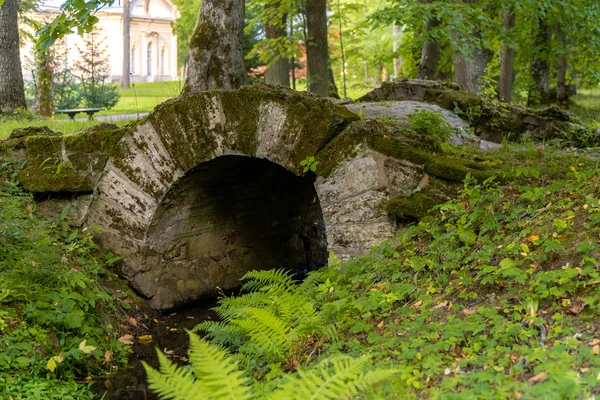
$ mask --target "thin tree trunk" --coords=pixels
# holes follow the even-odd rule
[[[557,86],[556,101],[558,105],[567,106],[569,101],[569,96],[567,92],[566,79],[567,69],[568,67],[566,55],[566,49],[567,43],[566,34],[559,23],[557,24],[556,31],[556,37],[560,47],[557,56]]]
[[[328,69],[328,83],[329,87],[328,92],[328,96],[336,99],[340,99],[339,92],[336,84],[334,75],[333,70],[330,66]]]
[[[469,44],[470,54],[464,54],[457,50],[457,46],[453,45],[454,56],[453,61],[455,72],[455,81],[463,86],[468,90],[474,93],[478,93],[481,89],[481,78],[486,74],[487,66],[485,51],[480,45],[474,45],[471,39],[480,37],[479,33],[474,28],[471,32],[471,37],[465,38]],[[476,0],[462,0],[463,3],[468,4],[475,3]]]
[[[397,54],[400,44],[400,40],[401,28],[394,23],[393,26],[393,45],[394,57],[393,61],[394,69],[394,79],[398,79],[400,75],[400,71],[402,66],[403,61],[401,57]]]
[[[432,38],[430,38],[423,43],[421,59],[419,64],[417,76],[418,79],[426,79],[433,80],[436,76],[441,53],[441,49],[439,41]],[[440,26],[440,21],[434,17],[428,19],[426,26],[426,32],[428,35],[431,31]],[[431,2],[431,0],[420,0],[418,1],[425,4]]]
[[[18,10],[18,0],[5,0],[4,4],[0,8],[0,112],[9,112],[19,108],[26,108],[24,92],[24,85],[21,68],[19,42],[18,18],[17,14]]]
[[[130,84],[130,64],[131,60],[130,37],[130,0],[123,0],[123,13],[122,17],[123,21],[123,60],[121,82],[121,88],[129,88]]]
[[[501,58],[499,86],[500,92],[500,101],[507,103],[511,102],[514,69],[515,49],[510,45],[504,42],[502,49]],[[516,21],[516,16],[513,7],[504,10],[504,32],[506,36],[515,27]]]
[[[244,13],[244,0],[204,0],[198,20],[190,41],[190,49],[183,92],[190,93],[207,90],[235,90],[247,82],[247,74],[244,66],[243,47]]]
[[[276,51],[272,51],[272,60],[275,59],[274,63],[271,60],[267,63],[270,64],[265,73],[265,79],[267,84],[280,85],[290,87],[290,64],[288,59],[283,55]],[[287,37],[286,23],[287,25],[287,16],[284,12],[279,20],[273,21],[265,20],[265,33],[267,39],[281,39]],[[265,11],[272,9],[277,9],[281,6],[279,2],[265,4]]]
[[[306,14],[308,34],[307,53],[308,75],[309,73],[308,87],[308,91],[326,97],[329,93],[329,77],[328,70],[329,66],[327,21],[326,8],[326,0],[306,0]]]
[[[347,96],[346,72],[346,63],[344,47],[343,36],[343,30],[341,13],[340,0],[337,1],[338,15],[339,30],[340,40],[340,45],[342,61],[342,78],[344,98],[348,97]]]
[[[550,65],[547,58],[547,51],[551,35],[546,21],[544,17],[538,17],[538,28],[534,38],[535,50],[530,65],[531,84],[529,88],[527,106],[541,105],[547,105],[550,101]]]

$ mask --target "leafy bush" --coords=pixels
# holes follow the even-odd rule
[[[2,160],[0,169],[0,398],[28,399],[85,398],[89,390],[75,382],[88,376],[107,371],[125,361],[125,352],[105,317],[114,307],[112,298],[98,283],[98,277],[104,274],[103,263],[94,256],[95,248],[89,232],[74,231],[66,224],[64,212],[59,222],[42,221],[35,216],[35,204],[31,196],[18,189],[13,163]]]
[[[445,141],[451,137],[454,133],[454,130],[450,124],[445,120],[440,112],[432,112],[424,109],[412,113],[409,117],[409,128],[418,134],[430,136],[441,141]]]

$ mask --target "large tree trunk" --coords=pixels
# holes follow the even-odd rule
[[[556,101],[558,105],[567,106],[569,101],[569,96],[567,91],[566,80],[567,69],[568,67],[566,53],[567,42],[566,35],[560,24],[557,24],[556,36],[558,44],[560,48],[557,54],[557,86]]]
[[[507,103],[511,102],[514,69],[515,49],[510,45],[504,42],[502,49],[501,58],[499,86],[500,92],[500,101]],[[514,27],[516,23],[516,16],[513,8],[511,7],[504,11],[504,32],[506,36]]]
[[[267,84],[290,86],[290,64],[288,59],[277,51],[272,51],[272,59],[268,61],[270,65],[265,72],[265,79]],[[285,13],[275,20],[269,20],[269,14],[267,11],[267,21],[265,21],[265,33],[267,39],[277,39],[286,38],[287,34],[286,26],[287,20]],[[278,9],[280,6],[280,2],[270,3],[265,5],[265,11],[272,9]]]
[[[539,17],[538,22],[539,26],[535,34],[534,41],[535,50],[530,65],[531,84],[529,88],[527,106],[546,105],[550,103],[550,65],[547,56],[547,51],[551,36],[547,23],[544,17]]]
[[[208,90],[235,90],[247,82],[247,74],[244,66],[243,43],[245,1],[241,0],[203,0],[200,14],[190,41],[190,51],[187,64],[184,88],[184,93],[190,93]]]
[[[0,8],[0,112],[9,112],[19,108],[26,108],[24,92],[24,84],[22,74],[20,58],[18,20],[18,0],[6,0]]]
[[[326,0],[306,0],[306,13],[308,36],[307,51],[308,77],[308,91],[326,97],[329,92],[329,79],[328,70],[329,66],[327,21],[326,8]]]
[[[123,13],[122,17],[123,21],[123,60],[121,82],[121,88],[129,88],[130,84],[130,64],[131,60],[130,37],[130,0],[123,0]]]
[[[423,44],[421,59],[419,64],[417,76],[418,79],[434,79],[437,73],[438,66],[440,59],[441,49],[439,41],[430,38],[426,41]],[[427,21],[426,32],[428,33],[440,25],[440,21],[436,18],[431,18]],[[431,0],[418,0],[422,3],[427,3]]]
[[[479,34],[474,28],[471,33],[471,37],[465,39],[470,43],[469,48],[470,54],[464,54],[458,50],[456,45],[453,46],[454,56],[453,61],[455,72],[455,81],[463,86],[468,90],[474,93],[479,93],[481,86],[481,78],[486,74],[487,66],[485,50],[479,46],[472,44],[471,38],[480,38]],[[462,0],[463,3],[468,4],[475,3],[476,0]]]

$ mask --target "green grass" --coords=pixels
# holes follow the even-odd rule
[[[589,123],[600,122],[600,88],[596,88],[592,89],[579,89],[578,94],[570,98],[572,102],[568,110],[575,114],[584,122]]]
[[[91,121],[71,121],[67,119],[53,119],[38,117],[34,119],[24,119],[16,118],[4,119],[0,118],[0,140],[6,139],[13,130],[17,128],[36,126],[46,126],[56,132],[67,134],[79,133],[85,129],[102,123],[102,121],[95,120]],[[120,120],[116,122],[111,122],[121,126],[133,121],[131,120]]]
[[[105,115],[132,114],[150,112],[154,107],[171,98],[176,97],[180,94],[182,87],[182,82],[178,81],[172,81],[168,82],[134,83],[129,89],[124,89],[119,86],[119,92],[121,96],[116,106],[109,110],[103,111],[96,114],[100,116]]]

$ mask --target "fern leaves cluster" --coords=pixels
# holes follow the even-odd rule
[[[222,299],[216,310],[222,322],[205,321],[194,329],[206,332],[208,336],[237,350],[242,363],[249,364],[259,356],[269,362],[278,362],[283,360],[297,340],[312,335],[329,338],[334,336],[333,328],[324,324],[314,305],[314,301],[309,295],[319,282],[317,278],[308,279],[298,285],[285,270],[272,270],[268,271],[251,271],[244,276],[245,283],[242,289],[246,293],[240,296]]]
[[[295,400],[348,399],[353,398],[373,385],[396,374],[397,370],[375,370],[363,372],[369,360],[366,356],[356,359],[348,357],[338,357],[322,361],[314,370],[299,369],[297,375],[288,375],[282,378],[282,383],[274,390],[266,394],[257,382],[245,377],[234,358],[218,345],[210,343],[190,332],[190,351],[191,371],[172,363],[158,350],[160,366],[158,371],[143,363],[148,375],[149,387],[163,400],[248,400],[261,398],[267,400]]]
[[[190,332],[190,369],[174,365],[159,352],[160,367],[157,371],[145,364],[151,389],[163,399],[181,400],[204,399],[260,399],[275,400],[344,399],[353,398],[373,385],[396,374],[396,370],[369,370],[369,358],[365,356],[358,358],[339,356],[321,361],[314,369],[298,368],[295,373],[285,373],[275,367],[268,376],[277,382],[260,381],[252,376],[252,366],[262,362],[278,366],[290,353],[295,342],[310,335],[333,338],[335,333],[316,308],[311,294],[321,282],[316,275],[311,275],[301,283],[295,282],[289,274],[282,270],[253,271],[246,274],[243,289],[246,293],[237,297],[223,298],[216,310],[222,321],[201,323],[194,329],[204,331],[213,341],[221,344],[211,343]],[[231,355],[223,348],[223,344],[236,351],[236,355]]]

